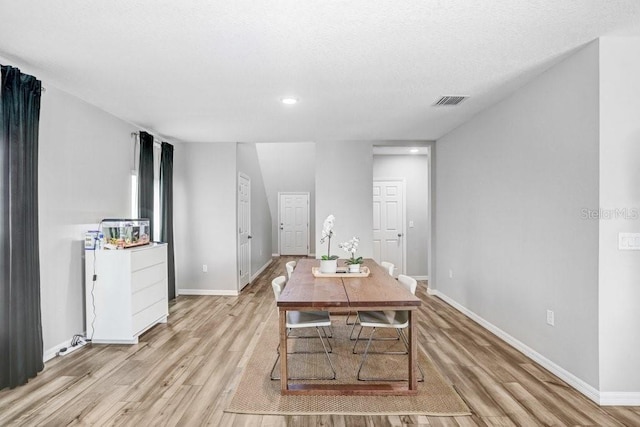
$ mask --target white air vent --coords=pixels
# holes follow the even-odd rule
[[[432,105],[437,106],[455,106],[459,104],[463,101],[469,97],[466,96],[443,96]]]

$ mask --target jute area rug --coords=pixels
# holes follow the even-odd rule
[[[419,383],[417,396],[281,396],[279,380],[270,380],[270,371],[277,357],[278,335],[277,315],[273,313],[267,322],[245,369],[226,412],[249,414],[290,415],[324,415],[331,414],[354,415],[404,415],[455,416],[470,415],[469,409],[457,393],[443,378],[425,354],[418,349],[418,361],[426,379]],[[345,324],[345,316],[332,316],[332,326],[333,338],[329,339],[334,351],[330,354],[337,373],[337,380],[297,381],[291,382],[343,383],[358,383],[356,373],[362,354],[352,355],[353,341],[348,340],[351,327]],[[289,338],[287,351],[317,351],[317,354],[289,354],[289,376],[301,376],[326,377],[331,375],[330,367],[318,338]],[[383,378],[388,379],[407,378],[407,356],[371,354],[363,368],[362,375],[367,378]],[[398,341],[374,341],[369,351],[404,350],[403,344]],[[298,335],[317,336],[315,329],[295,330]],[[378,330],[375,336],[397,337],[396,332]],[[356,351],[364,351],[366,341],[361,341]],[[274,372],[279,377],[279,361]],[[364,335],[370,333],[370,329],[365,329]]]

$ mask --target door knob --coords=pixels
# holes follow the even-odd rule
[[[252,236],[250,235],[247,236],[248,239],[252,239]]]
[[[398,237],[402,237],[402,233],[398,233],[397,236]]]

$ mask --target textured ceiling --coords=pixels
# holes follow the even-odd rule
[[[636,0],[420,0],[386,1],[364,0],[273,0],[269,1],[213,0],[91,0],[0,0],[0,55],[43,80],[117,116],[174,141],[280,141],[437,139],[481,110],[494,103],[573,50],[603,35],[640,36],[640,1]],[[457,107],[436,108],[431,105],[442,95],[467,95],[471,97]],[[287,94],[300,98],[296,106],[283,106],[278,100]]]

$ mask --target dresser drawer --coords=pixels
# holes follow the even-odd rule
[[[147,287],[132,295],[132,314],[134,315],[153,305],[161,300],[167,300],[167,280],[163,279],[150,286]]]
[[[167,264],[163,262],[134,272],[131,274],[131,291],[133,295],[158,282],[167,279]]]
[[[132,318],[132,323],[133,335],[137,335],[142,331],[147,329],[161,319],[168,315],[168,309],[167,300],[163,299],[148,307],[136,314]]]
[[[160,263],[166,262],[167,252],[167,245],[160,245],[142,249],[138,249],[131,253],[131,266],[132,272]]]

